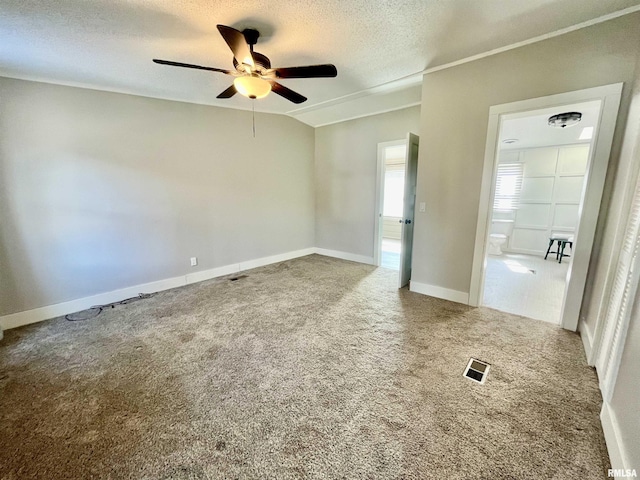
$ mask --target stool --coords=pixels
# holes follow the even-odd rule
[[[556,254],[556,260],[561,263],[563,257],[570,257],[570,255],[564,253],[567,243],[572,251],[574,239],[574,235],[562,234],[552,234],[549,238],[549,244],[544,259],[546,260],[550,252],[551,253]],[[550,251],[555,241],[557,243],[557,247],[556,251]]]

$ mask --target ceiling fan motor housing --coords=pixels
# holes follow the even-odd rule
[[[244,36],[248,45],[252,46],[256,44],[260,35],[259,31],[255,29],[251,29],[250,28],[242,30],[242,33]]]
[[[252,52],[253,59],[256,66],[256,70],[259,72],[263,70],[267,70],[271,68],[271,64],[269,58],[264,55],[257,52]],[[245,67],[238,62],[234,56],[233,61],[233,65],[239,72],[246,73]]]

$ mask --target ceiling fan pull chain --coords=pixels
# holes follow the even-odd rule
[[[253,99],[252,102],[252,119],[253,137],[255,138],[255,99]]]

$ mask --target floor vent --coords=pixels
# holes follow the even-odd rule
[[[489,364],[478,360],[473,358],[471,358],[468,363],[463,375],[464,376],[480,384],[484,384],[488,374],[490,368]]]
[[[247,277],[247,275],[240,275],[236,277],[232,277],[231,276],[230,281],[234,282]]]

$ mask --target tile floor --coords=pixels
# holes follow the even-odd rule
[[[499,310],[553,323],[559,324],[568,267],[572,258],[564,258],[561,265],[551,256],[545,261],[543,255],[505,254],[498,256],[488,256],[485,274],[483,305]]]

